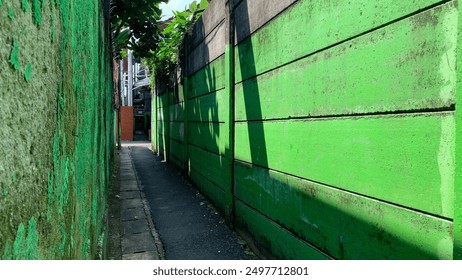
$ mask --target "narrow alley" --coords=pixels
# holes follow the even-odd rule
[[[0,260],[291,260],[462,260],[462,1],[450,0],[369,1],[283,0],[0,0],[0,202]]]
[[[252,259],[256,258],[248,248],[243,240],[227,227],[221,216],[205,198],[175,169],[164,162],[151,151],[150,142],[142,141],[124,142],[119,153],[120,164],[118,168],[118,178],[109,201],[110,215],[110,236],[111,244],[109,249],[110,259],[139,260],[154,260],[158,259],[177,260],[233,260]]]

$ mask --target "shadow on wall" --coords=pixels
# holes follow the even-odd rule
[[[260,92],[258,83],[244,83],[245,79],[251,78],[257,76],[257,71],[255,67],[255,62],[252,44],[250,42],[250,47],[246,46],[243,49],[243,45],[239,43],[251,35],[252,31],[250,25],[250,16],[248,8],[247,1],[243,1],[238,4],[243,11],[243,15],[247,15],[240,18],[239,24],[240,28],[235,27],[236,33],[236,41],[238,52],[241,57],[239,61],[241,69],[246,69],[246,71],[241,71],[241,77],[242,89],[244,97],[246,116],[246,121],[254,121],[253,125],[254,129],[250,129],[251,126],[248,126],[249,147],[250,147],[252,163],[257,162],[266,167],[269,167],[263,122],[262,111],[260,99]]]
[[[235,158],[233,171],[225,159],[227,145],[235,145],[234,139],[229,139],[226,127],[228,108],[226,100],[224,55],[215,56],[207,45],[214,40],[222,20],[209,33],[200,22],[194,35],[202,39],[188,38],[189,45],[181,69],[181,76],[187,80],[166,77],[164,81],[173,80],[169,87],[161,88],[158,80],[159,104],[159,154],[183,169],[202,192],[223,212],[224,198],[228,184],[224,178],[227,172],[233,172],[233,193],[235,201],[235,219],[237,228],[250,237],[261,251],[278,258],[301,259],[452,259],[452,222],[423,215],[417,212],[400,209],[391,204],[290,175],[271,170],[267,146],[273,142],[265,136],[271,134],[265,130],[262,103],[263,92],[257,82],[245,82],[259,75],[255,65],[254,47],[249,39],[251,28],[248,1],[240,1],[234,9],[239,9],[239,22],[235,22],[236,35],[234,49],[239,56],[238,65],[233,65],[235,69],[240,68],[241,77],[235,77],[242,89],[240,98],[244,102],[245,118],[231,125],[248,125],[246,130],[237,131],[235,138],[240,139],[239,143],[245,143],[246,147],[234,147],[250,151],[250,158],[246,160]],[[182,94],[182,86],[188,93],[187,99]],[[283,153],[285,147],[280,147],[279,153]]]
[[[222,173],[231,169],[226,165],[224,149],[227,144],[227,131],[223,128],[227,119],[224,113],[228,110],[222,101],[226,101],[224,86],[224,44],[221,50],[216,49],[224,35],[219,31],[223,30],[224,20],[216,17],[212,20],[213,26],[209,22],[204,23],[202,18],[196,23],[191,35],[186,38],[185,46],[182,51],[180,68],[176,69],[176,74],[171,77],[163,77],[157,81],[157,88],[159,104],[158,126],[159,136],[159,153],[162,157],[185,171],[202,191],[214,201],[225,188]],[[171,82],[165,88],[165,80]],[[210,54],[210,48],[213,48],[213,55]]]
[[[202,18],[196,23],[191,36],[187,37],[184,71],[186,77],[187,105],[187,144],[186,148],[187,157],[185,163],[185,172],[195,184],[200,191],[211,200],[220,212],[224,211],[224,199],[227,186],[224,174],[229,171],[225,158],[225,149],[229,144],[227,131],[224,127],[227,121],[226,117],[228,110],[226,103],[227,94],[225,89],[224,56],[224,44],[221,40],[224,34],[220,33],[224,24],[224,18],[216,22],[210,21],[209,13],[203,13],[206,19]]]
[[[452,223],[444,220],[437,220],[412,212],[404,213],[389,204],[372,201],[365,201],[358,195],[344,193],[336,189],[295,177],[288,177],[284,174],[245,163],[236,162],[236,173],[243,175],[235,179],[237,185],[246,187],[236,189],[236,194],[241,199],[236,203],[237,227],[249,235],[261,250],[269,255],[293,259],[452,259],[452,241],[450,237],[452,230]],[[415,238],[418,236],[426,236],[426,238]],[[398,217],[400,217],[400,223],[396,223]]]
[[[239,10],[239,17],[236,21],[236,52],[239,56],[239,64],[241,76],[235,78],[241,82],[246,119],[238,122],[247,123],[248,143],[243,140],[238,142],[248,145],[245,150],[249,149],[251,162],[244,162],[237,158],[235,162],[234,184],[236,222],[237,226],[252,238],[259,248],[276,257],[301,259],[310,258],[360,259],[452,259],[452,242],[451,238],[452,222],[431,218],[416,212],[399,209],[389,204],[350,193],[340,191],[335,188],[274,171],[270,169],[261,101],[261,95],[266,93],[260,91],[258,82],[244,82],[260,74],[255,67],[255,47],[250,39],[244,44],[238,43],[248,39],[252,32],[251,27],[248,1],[242,1],[234,8]],[[235,138],[246,137],[236,132]],[[279,153],[283,153],[285,147],[280,147]],[[426,236],[426,238],[416,238],[416,236]]]

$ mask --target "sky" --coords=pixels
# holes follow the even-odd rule
[[[166,4],[164,3],[160,4],[160,8],[162,9],[162,19],[166,19],[172,16],[173,15],[172,10],[178,11],[182,11],[194,0],[171,0]]]

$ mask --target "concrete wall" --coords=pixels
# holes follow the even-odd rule
[[[456,136],[456,124],[462,122],[459,104],[457,52],[459,9],[456,1],[346,1],[229,1],[214,0],[192,32],[184,66],[184,103],[179,127],[171,121],[158,123],[164,145],[158,145],[167,155],[184,154],[179,165],[203,193],[207,195],[234,225],[262,251],[278,258],[315,259],[461,259],[462,211],[461,167],[457,165],[462,143]],[[172,117],[173,103],[168,103],[167,92],[156,99],[170,111],[158,111],[159,118]],[[180,142],[168,145],[169,139],[176,139],[183,134]]]
[[[85,0],[78,1],[60,0],[7,1],[0,3],[0,145],[0,259],[85,259],[101,257],[106,237],[104,219],[106,208],[106,198],[113,145],[113,113],[111,107],[112,83],[108,45],[102,11],[101,1]]]

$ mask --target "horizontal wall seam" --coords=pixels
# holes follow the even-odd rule
[[[233,45],[236,46],[241,42],[245,41],[246,40],[254,34],[266,26],[271,22],[292,7],[301,1],[298,0],[296,1],[292,3],[288,6],[283,9],[278,13],[271,18],[266,22],[259,27],[251,33],[246,36],[238,41],[237,42],[237,37],[236,35],[236,40]],[[233,14],[235,9],[244,2],[242,0],[238,3],[237,3],[233,9]]]
[[[441,113],[445,113],[449,114],[451,113],[455,113],[455,104],[449,107],[445,107],[432,109],[412,110],[406,111],[407,110],[400,111],[382,112],[368,113],[346,114],[333,115],[311,116],[296,117],[284,118],[271,118],[259,120],[237,120],[234,122],[239,123],[266,122],[277,122],[300,121],[318,120],[343,119],[348,119],[360,117],[366,118],[367,117],[378,117],[382,116],[387,117],[393,116],[418,115],[431,115]]]
[[[340,191],[357,196],[365,198],[391,206],[403,209],[414,212],[417,214],[425,215],[427,216],[445,221],[453,222],[453,219],[417,209],[402,205],[366,195],[341,188],[321,182],[299,176],[293,174],[287,173],[283,171],[270,168],[256,164],[251,163],[247,161],[241,159],[235,158],[235,162],[236,162],[252,166],[254,166],[268,170],[285,175],[304,180],[308,182],[314,183],[334,190]]]
[[[204,179],[209,182],[217,188],[222,191],[224,192],[226,191],[219,186],[219,185],[214,182],[210,180],[199,171],[196,169],[190,166],[191,170],[194,170],[198,175]],[[192,179],[190,176],[188,177]]]
[[[250,205],[243,201],[239,198],[235,196],[235,200],[236,199],[242,204],[249,208],[253,211],[260,215],[264,218],[275,224],[292,235],[296,238],[302,240],[302,241],[310,246],[321,254],[331,259],[336,260],[336,258],[327,253],[316,246],[298,235],[289,229],[278,223],[271,218],[270,217],[254,208]]]
[[[184,101],[180,101],[176,103],[174,103],[169,105],[169,107],[174,107],[180,104],[184,103]]]
[[[185,72],[185,77],[189,79],[198,72],[200,71],[211,64],[217,60],[221,58],[225,55],[224,51],[222,54],[217,57],[206,64],[202,67],[189,74],[185,70],[186,74]]]
[[[185,162],[185,160],[183,159],[181,159],[174,154],[172,153],[169,155],[176,160],[184,164]]]
[[[190,52],[186,54],[189,56],[193,51],[195,51],[200,44],[205,41],[206,38],[209,37],[210,34],[220,27],[220,25],[224,23],[225,19],[226,18],[222,18],[211,30],[209,33],[205,34],[205,36],[196,44],[192,46],[193,47],[189,49],[192,51],[188,51]]]
[[[220,157],[225,158],[225,156],[215,152],[205,149],[202,147],[197,146],[193,144],[190,142],[189,141],[188,145],[201,150],[212,154]]]
[[[350,37],[320,49],[314,51],[305,55],[287,62],[280,65],[264,71],[246,79],[238,81],[235,85],[239,84],[252,79],[281,68],[293,63],[307,58],[323,52],[343,44],[347,43],[365,35],[366,35],[387,27],[404,20],[419,14],[430,10],[456,0],[444,0],[433,4],[425,8],[421,9],[409,14],[388,22],[371,29]],[[293,5],[299,2],[298,1],[291,4]],[[265,23],[262,27],[266,25]]]
[[[221,121],[201,121],[193,120],[189,120],[188,123],[204,124],[224,124],[227,122]]]
[[[209,92],[198,95],[187,99],[189,101],[205,96],[211,94],[215,93],[221,90],[225,89],[225,87],[221,87],[219,88]]]
[[[185,141],[174,138],[170,138],[170,140],[174,140],[173,141],[178,143],[179,144],[184,144],[184,142]]]

